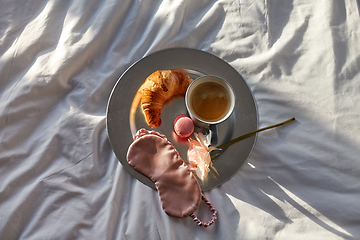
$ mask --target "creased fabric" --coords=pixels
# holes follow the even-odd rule
[[[249,0],[197,1],[177,0],[173,1],[55,0],[0,0],[0,239],[360,239],[360,191],[359,136],[360,114],[358,103],[360,99],[360,16],[359,1],[281,1]],[[191,218],[179,219],[170,217],[163,212],[157,192],[138,181],[123,168],[111,149],[106,133],[106,107],[111,91],[119,77],[131,64],[153,52],[172,47],[185,47],[198,49],[214,54],[230,64],[244,77],[256,100],[259,116],[259,126],[264,127],[294,117],[297,121],[286,126],[259,134],[253,151],[244,167],[232,178],[222,186],[204,193],[218,211],[218,220],[206,230],[195,225]],[[207,208],[201,205],[196,215],[202,219],[210,218]]]

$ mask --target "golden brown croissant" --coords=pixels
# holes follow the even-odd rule
[[[161,113],[163,105],[167,100],[176,95],[185,94],[188,87],[193,80],[181,70],[158,70],[151,74],[145,81],[138,91],[142,94],[141,103],[141,107],[144,113],[147,124],[151,127],[156,128],[161,125]]]

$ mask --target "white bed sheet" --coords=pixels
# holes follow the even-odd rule
[[[359,1],[315,1],[305,0],[291,1],[241,0],[206,1],[74,0],[0,0],[0,239],[360,239],[360,109],[358,104],[360,99],[360,18]],[[163,212],[157,192],[138,181],[125,170],[116,158],[110,146],[106,131],[106,106],[110,93],[118,78],[132,63],[153,52],[172,47],[185,47],[198,49],[214,54],[229,63],[242,75],[254,94],[258,107],[260,128],[296,116],[296,123],[260,134],[247,163],[230,181],[204,194],[218,210],[218,220],[208,228],[197,227],[191,218],[179,219],[170,217]],[[209,217],[207,209],[200,208],[197,213],[202,219]]]

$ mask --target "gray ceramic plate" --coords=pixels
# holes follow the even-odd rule
[[[145,184],[155,189],[154,183],[150,179],[134,170],[127,162],[126,157],[128,148],[133,141],[133,135],[138,129],[143,128],[150,130],[154,130],[166,136],[171,141],[187,164],[187,145],[177,140],[173,133],[173,122],[176,116],[180,114],[187,114],[184,97],[175,97],[165,104],[162,113],[162,124],[159,128],[151,129],[146,123],[138,103],[134,98],[139,88],[148,76],[156,70],[181,69],[185,69],[190,77],[194,79],[204,74],[218,76],[229,82],[232,86],[236,95],[236,104],[233,114],[224,122],[217,125],[218,139],[218,145],[231,139],[246,133],[256,130],[258,125],[258,117],[256,104],[249,88],[239,73],[227,63],[221,59],[211,54],[199,50],[184,48],[172,48],[156,52],[141,59],[128,68],[119,79],[113,89],[107,107],[107,129],[109,140],[115,154],[121,163],[132,175]],[[240,170],[250,154],[255,143],[256,135],[238,143],[230,147],[220,156],[213,163],[219,174],[211,171],[208,176],[204,181],[198,179],[201,189],[205,191],[212,189],[224,183]]]

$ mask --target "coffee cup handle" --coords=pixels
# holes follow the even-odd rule
[[[217,124],[210,124],[209,129],[212,133],[211,140],[211,145],[216,145],[218,142],[218,129],[216,125]]]

